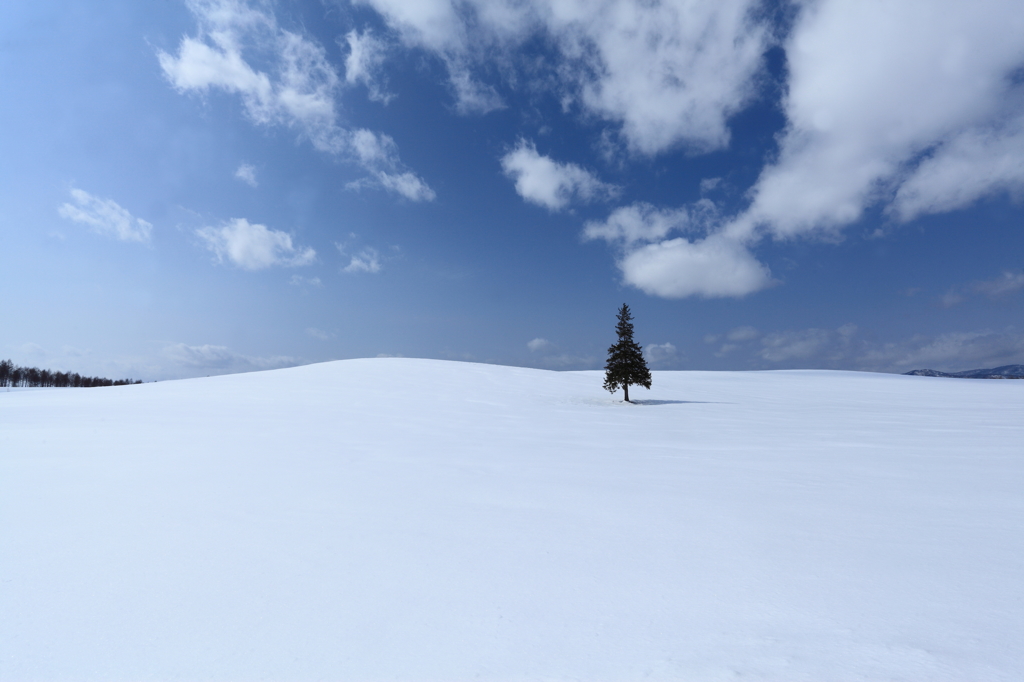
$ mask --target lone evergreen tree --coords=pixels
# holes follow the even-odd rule
[[[628,391],[629,385],[637,385],[650,389],[652,381],[651,373],[647,366],[640,346],[633,341],[632,317],[628,305],[623,304],[617,315],[618,323],[616,327],[618,342],[609,347],[604,388],[613,393],[620,387],[624,389],[626,402],[630,402]]]

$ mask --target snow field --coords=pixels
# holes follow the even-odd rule
[[[943,379],[843,372],[654,372],[654,390],[635,389],[641,404],[627,406],[601,389],[601,372],[556,372],[427,360],[377,359],[344,361],[275,371],[113,388],[0,393],[0,680],[954,680],[1024,680],[1024,382]]]

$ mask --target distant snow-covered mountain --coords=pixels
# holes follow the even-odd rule
[[[1024,379],[1024,365],[1019,364],[1002,366],[990,369],[976,369],[953,373],[948,373],[930,369],[920,369],[907,372],[904,374],[915,376],[947,377],[954,378],[1009,379]]]

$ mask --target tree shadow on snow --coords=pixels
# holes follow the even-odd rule
[[[639,400],[632,400],[630,404],[647,406],[656,405],[679,404],[710,404],[710,401],[696,401],[674,400],[641,399]]]

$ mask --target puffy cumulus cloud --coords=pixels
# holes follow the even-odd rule
[[[246,163],[242,163],[235,172],[234,177],[244,182],[254,188],[258,186],[256,175],[256,170],[254,166]]]
[[[552,343],[546,339],[538,337],[530,341],[526,344],[528,349],[532,352],[547,350],[553,347]]]
[[[171,363],[171,370],[164,373],[182,376],[194,376],[206,374],[224,374],[271,369],[294,366],[301,364],[296,358],[285,356],[257,357],[240,354],[224,346],[206,344],[198,346],[177,343],[165,347],[161,354]]]
[[[356,162],[370,172],[371,178],[366,184],[401,193],[414,200],[429,200],[434,197],[426,183],[401,166],[392,140],[388,156],[368,158],[362,153],[368,131],[346,129],[340,126],[336,101],[342,83],[323,47],[304,36],[281,28],[272,14],[252,7],[242,0],[191,0],[187,3],[200,24],[198,36],[183,36],[176,55],[158,50],[158,58],[165,76],[178,92],[205,92],[218,89],[239,95],[249,118],[258,125],[284,125],[297,131],[318,150]],[[360,50],[353,67],[353,78],[364,81],[372,71],[374,50],[371,36],[357,34],[351,37]],[[246,57],[248,52],[270,67],[267,71],[255,69]],[[407,190],[412,183],[406,176],[414,177],[421,187],[415,192]]]
[[[902,0],[898,2],[825,0],[801,5],[799,17],[785,45],[789,71],[788,92],[784,102],[787,125],[776,161],[764,169],[752,190],[751,207],[728,228],[747,235],[762,225],[779,238],[834,231],[859,219],[866,207],[881,202],[899,220],[909,220],[921,214],[955,209],[993,192],[1024,187],[1024,139],[1020,105],[1024,90],[1012,74],[1024,64],[1024,14],[1014,0],[981,0],[971,3],[928,0]]]
[[[311,264],[316,259],[316,253],[311,247],[302,248],[294,246],[291,236],[284,232],[270,229],[261,224],[253,224],[242,218],[233,219],[218,227],[206,227],[196,230],[196,234],[200,237],[206,247],[214,253],[221,262],[226,259],[245,270],[258,270],[277,265],[288,266],[301,266]]]
[[[428,50],[445,61],[458,108],[465,112],[486,112],[502,106],[496,90],[478,76],[495,58],[507,65],[516,63],[516,50],[541,35],[557,50],[548,81],[589,113],[618,124],[628,145],[636,152],[652,155],[681,144],[697,150],[717,149],[728,143],[727,119],[750,99],[770,33],[753,13],[761,4],[756,0],[666,0],[655,3],[639,3],[632,0],[605,0],[597,4],[587,0],[417,0],[361,0],[381,14],[405,45]]]
[[[754,257],[742,240],[716,230],[718,215],[714,204],[705,198],[687,208],[659,209],[643,202],[615,209],[605,221],[590,221],[584,226],[583,239],[602,239],[618,247],[621,253],[618,262],[625,283],[636,287],[649,294],[669,298],[696,296],[709,298],[743,296],[773,285],[769,269]],[[673,232],[696,232],[706,234],[703,238],[692,239],[681,237],[669,238]]]
[[[767,268],[755,260],[749,249],[767,234],[778,240],[804,236],[835,236],[843,227],[860,219],[867,207],[880,204],[889,215],[906,222],[922,214],[954,210],[997,191],[1024,191],[1024,117],[1020,113],[1024,85],[1014,76],[1024,64],[1024,15],[1007,0],[986,0],[971,4],[909,0],[896,2],[824,0],[801,4],[794,28],[785,41],[789,72],[788,91],[783,103],[787,121],[776,160],[764,168],[750,193],[749,208],[728,219],[713,215],[703,225],[709,236],[702,240],[666,239],[671,231],[683,229],[683,213],[672,214],[676,227],[655,213],[615,215],[605,223],[588,225],[585,235],[660,242],[629,250],[620,262],[627,282],[657,296],[742,295],[770,285]],[[955,290],[945,297],[943,305],[956,305],[965,295]],[[693,275],[711,277],[709,284],[698,284]],[[723,270],[709,266],[719,261]]]
[[[59,215],[67,219],[87,225],[96,233],[113,237],[122,241],[141,242],[149,242],[153,225],[148,222],[136,217],[113,200],[100,198],[80,189],[75,188],[70,191],[73,202],[65,203],[58,208]]]
[[[771,285],[772,281],[768,268],[757,260],[743,245],[717,232],[693,243],[682,237],[645,245],[627,252],[619,262],[624,282],[652,295],[668,298],[680,298],[694,296],[709,298],[743,296]]]
[[[387,44],[368,30],[363,32],[352,30],[344,38],[349,52],[345,60],[345,82],[350,85],[362,84],[368,89],[369,99],[387,104],[395,96],[387,91],[385,77],[381,67],[386,55]]]
[[[679,353],[675,345],[669,342],[661,344],[648,344],[644,349],[644,355],[646,359],[652,366],[656,367],[670,365],[674,364],[678,359]]]
[[[564,209],[574,199],[584,202],[617,196],[620,188],[600,181],[595,175],[575,164],[558,162],[538,153],[533,143],[520,139],[515,147],[501,158],[501,163],[504,173],[514,181],[517,193],[527,201],[544,207],[552,211]]]

